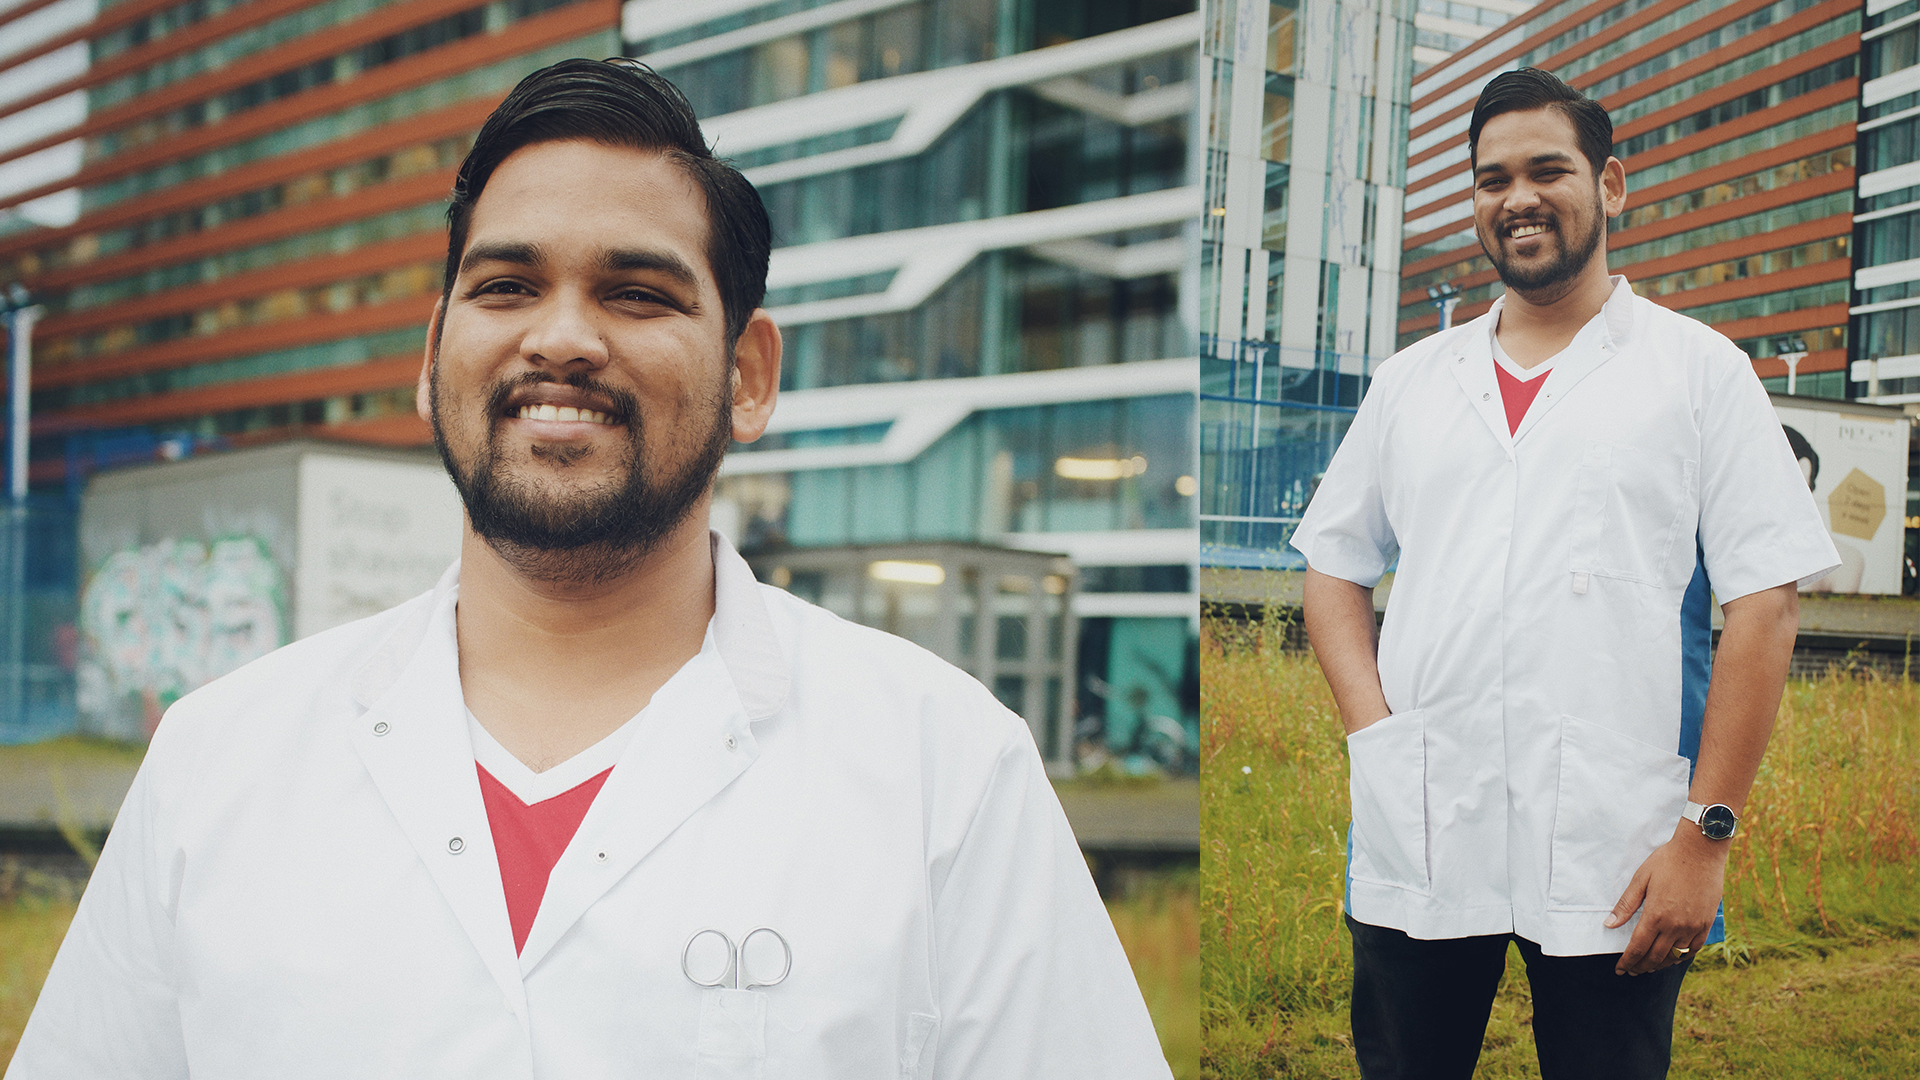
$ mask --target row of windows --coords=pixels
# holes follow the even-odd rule
[[[1632,207],[1612,220],[1609,230],[1616,232],[1641,226],[1763,192],[1780,188],[1852,167],[1855,155],[1853,145],[1848,145],[1671,197],[1649,205]]]
[[[1697,112],[1673,122],[1618,142],[1614,149],[1615,156],[1624,159],[1768,108],[1854,76],[1856,69],[1855,57],[1847,56],[1762,89],[1756,90]]]
[[[1184,121],[1176,119],[1134,128],[1053,104],[1025,91],[1009,91],[979,105],[923,155],[824,174],[760,188],[779,247],[1056,207],[1176,187],[1185,181],[1186,153]],[[1011,205],[989,206],[995,141],[1013,143]],[[1004,140],[994,139],[995,128],[1008,133]]]
[[[188,2],[147,14],[127,24],[92,39],[90,43],[90,57],[96,66],[111,57],[132,48],[158,40],[248,2],[248,0],[188,0]],[[103,11],[112,5],[103,2],[100,7]]]
[[[1684,309],[1680,313],[1711,325],[1838,304],[1843,305],[1849,301],[1850,282],[1843,280]]]
[[[1674,48],[1588,86],[1582,91],[1590,98],[1598,100],[1788,18],[1808,5],[1795,6],[1795,0],[1784,0],[1701,34]],[[1858,13],[1849,13],[1841,18],[1803,32],[1764,51],[1771,54],[1796,41],[1802,41],[1800,47],[1784,51],[1783,58],[1857,29]],[[1744,66],[1745,57],[1728,63],[1727,67]],[[1616,115],[1615,124],[1623,123],[1632,116]],[[1712,72],[1697,78],[1712,78]],[[1621,111],[1635,107],[1631,103]]]
[[[970,540],[1007,533],[1191,527],[1194,520],[1191,492],[1193,400],[1189,394],[988,411],[969,417],[913,461],[899,465],[722,478],[716,494],[740,504],[744,545],[828,545],[926,540]],[[1060,459],[1131,461],[1130,475],[1110,480],[1074,479],[1061,475]]]
[[[347,252],[367,245],[444,229],[444,205],[436,201],[287,237],[254,246],[215,253],[202,258],[102,282],[77,286],[63,295],[48,296],[46,303],[51,313],[86,310],[176,288],[212,282],[305,259]]]
[[[415,414],[415,391],[412,385],[386,390],[200,414],[191,418],[126,429],[91,438],[118,443],[132,442],[141,459],[151,460],[154,441],[185,437],[205,442],[246,435],[291,434],[302,428],[317,428]],[[35,439],[29,455],[33,461],[61,458],[66,439],[87,437],[62,436],[54,439]]]
[[[1920,92],[1901,95],[1872,106],[1862,107],[1860,118],[1862,123],[1884,118],[1920,105]]]
[[[1794,381],[1793,394],[1797,397],[1810,397],[1823,399],[1842,400],[1846,399],[1846,386],[1848,374],[1845,370],[1799,374]],[[1763,387],[1771,393],[1784,394],[1788,392],[1788,378],[1784,376],[1760,379]]]
[[[1450,0],[1419,0],[1417,11],[1458,22],[1491,28],[1503,25],[1511,18],[1506,13]]]
[[[1878,287],[1862,290],[1856,298],[1856,304],[1866,305],[1920,298],[1920,281],[1906,281]]]
[[[1920,210],[1869,221],[1858,225],[1863,266],[1880,266],[1920,257]]]
[[[426,327],[422,325],[230,359],[149,372],[96,382],[38,389],[32,393],[32,408],[38,413],[127,400],[209,386],[300,372],[358,365],[374,360],[403,355],[418,355],[425,340]]]
[[[473,135],[464,134],[404,148],[366,160],[306,174],[203,205],[120,226],[79,234],[58,244],[24,252],[0,263],[0,279],[23,279],[93,261],[289,207],[298,207],[322,198],[343,197],[370,186],[458,165],[472,145]]]
[[[1555,71],[1562,79],[1571,79],[1690,25],[1722,7],[1720,0],[1698,0],[1605,44],[1573,60]],[[1756,29],[1783,20],[1802,10],[1815,6],[1822,0],[1782,0],[1741,21]]]
[[[1621,106],[1609,114],[1616,127],[1695,97],[1707,91],[1788,60],[1858,30],[1859,13],[1851,12],[1809,29]],[[1628,86],[1740,37],[1759,27],[1746,27],[1744,19],[1711,31],[1679,48],[1602,82],[1619,84],[1616,88]],[[1596,100],[1608,93],[1597,86],[1585,91]]]
[[[785,332],[784,388],[797,389],[1088,366],[1191,355],[1192,345],[1178,315],[1176,282],[1168,275],[1119,282],[1012,252],[987,254],[941,289],[929,302],[909,311],[789,327]]]
[[[1848,330],[1845,325],[1793,332],[1792,336],[1799,338],[1809,352],[1843,350],[1847,347]],[[1758,338],[1736,340],[1734,344],[1753,359],[1769,358],[1777,355],[1776,336],[1769,335]]]
[[[215,123],[232,116],[336,82],[343,82],[365,72],[484,33],[497,34],[515,22],[576,2],[572,0],[494,0],[488,4],[468,9],[311,63],[233,89],[139,121],[127,127],[87,140],[87,160],[98,161]]]
[[[260,296],[227,301],[195,310],[175,313],[133,325],[123,325],[52,337],[36,343],[36,359],[50,364],[114,355],[133,349],[191,337],[204,337],[243,327],[263,326],[317,314],[339,314],[357,308],[441,291],[443,268],[441,260],[435,259],[325,284],[279,290]]]
[[[1894,30],[1883,36],[1866,41],[1861,46],[1863,79],[1873,79],[1910,67],[1920,61],[1920,23],[1912,23]]]
[[[1875,14],[1868,15],[1866,25],[1869,30],[1884,26],[1920,12],[1920,0],[1906,0],[1904,2]]]
[[[1681,232],[1643,243],[1624,247],[1610,253],[1609,262],[1617,268],[1729,241],[1761,234],[1852,211],[1853,194],[1849,189]]]
[[[1640,280],[1634,283],[1635,291],[1644,296],[1653,297],[1739,280],[1836,259],[1847,259],[1851,238],[1842,236],[1784,249],[1766,252]]]
[[[160,59],[153,64],[94,87],[88,90],[89,112],[96,113],[136,97],[266,51],[321,30],[354,21],[398,0],[325,0],[323,2],[254,27],[243,29],[201,47]],[[95,44],[95,64],[102,60],[99,43]],[[203,6],[197,3],[185,7]]]
[[[347,138],[407,117],[420,115],[486,95],[503,95],[528,73],[568,57],[605,54],[611,36],[604,31],[474,69],[253,138],[175,160],[161,166],[84,189],[81,197],[83,214],[139,196],[227,172],[253,162],[282,157],[307,148]]]
[[[1686,155],[1634,170],[1630,175],[1634,184],[1643,189],[1832,129],[1855,120],[1856,103],[1850,100],[1833,105]]]
[[[1862,148],[1860,172],[1868,173],[1914,161],[1920,152],[1920,114],[1862,132],[1860,138]]]
[[[1854,355],[1864,359],[1920,354],[1920,305],[1887,311],[1873,312],[1856,317],[1860,350]]]
[[[1456,52],[1472,44],[1477,38],[1464,37],[1426,29],[1417,29],[1415,33],[1415,45],[1431,48],[1450,53]]]

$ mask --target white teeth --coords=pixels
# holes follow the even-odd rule
[[[521,406],[517,413],[518,418],[533,420],[571,422],[583,422],[606,426],[610,426],[615,422],[609,415],[588,409],[541,404]]]
[[[1522,238],[1546,232],[1546,225],[1527,225],[1514,228],[1510,230],[1510,238]]]

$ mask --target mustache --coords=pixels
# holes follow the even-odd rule
[[[624,423],[629,421],[638,414],[637,398],[629,392],[596,379],[586,372],[577,372],[561,380],[541,371],[529,371],[497,383],[489,395],[486,414],[496,422],[505,414],[509,402],[514,395],[529,387],[546,384],[566,385],[607,402],[615,419]]]

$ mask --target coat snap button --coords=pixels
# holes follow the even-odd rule
[[[1490,399],[1490,393],[1483,393],[1483,401]]]
[[[607,852],[603,850],[596,853],[595,858],[597,862],[605,863],[609,857]]]
[[[462,838],[457,836],[450,839],[447,845],[449,852],[456,855],[463,852],[465,846]]]
[[[383,736],[390,730],[389,726],[386,722],[382,721],[376,723],[372,729],[373,733],[377,736]]]
[[[734,751],[737,747],[737,741],[734,735],[728,735],[725,739],[725,745],[728,751]]]

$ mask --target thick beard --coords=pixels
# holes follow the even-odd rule
[[[487,439],[469,469],[455,459],[443,427],[438,362],[432,371],[430,416],[436,448],[464,503],[473,528],[511,567],[534,580],[563,585],[596,585],[623,575],[679,528],[712,484],[731,437],[731,415],[721,394],[714,424],[698,454],[675,474],[656,478],[647,471],[644,428],[634,396],[577,373],[563,381],[606,399],[625,420],[629,432],[624,459],[624,481],[555,496],[503,468],[501,419],[511,394],[525,385],[557,381],[535,372],[495,386],[486,404]],[[587,455],[536,445],[531,454],[565,468]]]
[[[1497,235],[1492,245],[1481,237],[1481,245],[1505,287],[1524,296],[1548,292],[1576,278],[1588,264],[1598,247],[1605,225],[1604,210],[1596,190],[1591,230],[1570,247],[1557,219],[1549,221],[1549,226],[1561,240],[1559,255],[1543,266],[1533,269],[1524,269],[1510,266]]]

